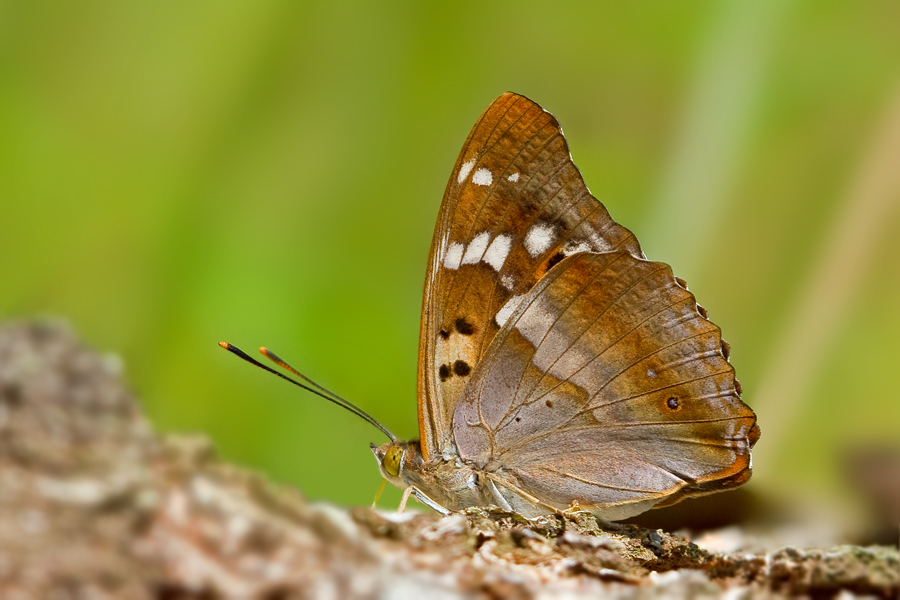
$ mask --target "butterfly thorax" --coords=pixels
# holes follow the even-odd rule
[[[468,465],[464,464],[458,456],[453,460],[446,460],[439,458],[425,461],[418,439],[407,442],[395,441],[371,447],[383,477],[402,490],[414,487],[445,508],[454,510],[479,504],[480,495],[477,491],[478,473]]]

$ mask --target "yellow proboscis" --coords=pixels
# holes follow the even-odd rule
[[[371,506],[374,509],[380,496],[384,489],[385,485],[387,482],[387,480],[383,478],[375,497]]]

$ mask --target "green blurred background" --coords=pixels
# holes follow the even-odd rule
[[[461,145],[482,109],[506,89],[528,95],[559,117],[587,183],[616,219],[637,233],[649,258],[670,262],[723,329],[748,402],[758,413],[763,435],[756,449],[753,489],[772,498],[816,498],[861,511],[841,471],[843,451],[856,444],[900,439],[900,401],[895,380],[900,352],[900,4],[893,2],[708,1],[619,3],[477,2],[436,3],[251,1],[141,2],[91,0],[77,3],[0,2],[0,316],[63,315],[91,346],[123,356],[126,377],[160,430],[210,434],[225,456],[300,487],[308,496],[350,504],[370,503],[380,480],[367,444],[382,435],[355,417],[238,361],[215,346],[222,338],[251,350],[263,343],[376,416],[401,437],[415,437],[417,335],[425,264],[441,195]]]

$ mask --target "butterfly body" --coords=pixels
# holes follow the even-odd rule
[[[421,451],[421,447],[417,441],[409,442],[389,442],[381,446],[372,448],[379,465],[383,465],[383,459],[393,447],[401,453],[402,458],[397,471],[393,473],[382,467],[382,475],[389,481],[401,489],[412,488],[419,491],[439,507],[451,511],[459,510],[472,506],[487,506],[492,505],[503,506],[504,501],[494,494],[489,485],[490,478],[486,472],[462,461],[459,456],[424,460]]]
[[[646,260],[634,235],[616,222],[588,190],[572,160],[557,120],[529,99],[508,92],[496,100],[480,118],[467,139],[448,184],[436,226],[426,280],[420,340],[418,442],[392,442],[373,449],[384,476],[400,488],[414,490],[447,510],[492,504],[530,517],[579,505],[608,520],[621,519],[683,498],[740,485],[750,477],[750,449],[760,435],[753,412],[740,399],[740,388],[728,359],[728,347],[687,288],[665,264]]]
[[[373,449],[376,459],[381,462],[391,446],[401,449],[403,461],[398,475],[392,475],[382,468],[382,476],[401,489],[418,491],[423,502],[442,512],[457,511],[467,508],[493,506],[531,518],[556,512],[563,512],[574,507],[592,512],[601,518],[609,521],[621,519],[643,512],[658,503],[658,499],[649,499],[630,504],[624,509],[603,503],[591,504],[574,496],[568,501],[558,502],[543,500],[526,492],[524,483],[501,466],[492,464],[489,468],[480,468],[464,462],[458,458],[447,461],[441,459],[424,461],[417,441],[407,442],[389,442]]]

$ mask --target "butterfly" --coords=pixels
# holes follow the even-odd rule
[[[364,411],[309,380],[264,347],[262,353],[311,385],[302,384],[258,362],[224,341],[220,346],[353,412],[382,430],[391,441],[371,448],[384,478],[404,490],[401,511],[410,494],[443,514],[473,506],[495,506],[530,518],[578,507],[608,521],[619,520],[690,497],[736,487],[751,478],[751,449],[760,435],[754,412],[740,400],[741,387],[728,360],[730,348],[682,280],[664,263],[647,261],[634,234],[614,221],[585,185],[557,120],[532,100],[506,92],[489,106],[471,130],[452,172],[440,208],[428,262],[419,341],[418,388],[419,440],[402,442]]]
[[[418,390],[419,440],[371,445],[383,477],[441,512],[491,505],[532,517],[578,506],[605,520],[618,520],[689,497],[737,487],[751,475],[751,449],[760,435],[754,412],[740,400],[740,385],[728,360],[730,348],[682,280],[664,263],[647,261],[634,234],[614,221],[585,185],[557,120],[532,100],[507,92],[492,103],[476,122],[454,166],[440,208],[428,262],[419,341]]]

